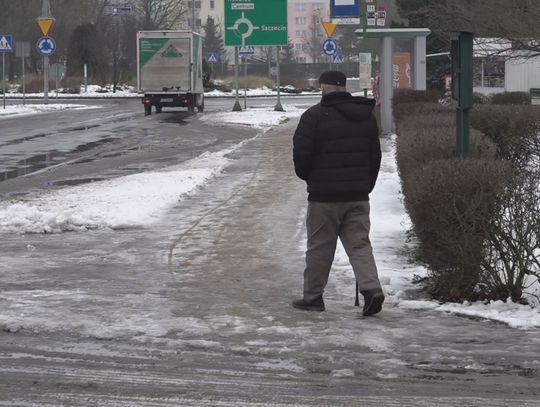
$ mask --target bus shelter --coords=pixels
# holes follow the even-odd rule
[[[355,32],[357,36],[363,38],[365,33],[366,38],[380,38],[382,43],[381,45],[380,66],[380,88],[381,122],[382,132],[386,134],[394,132],[394,126],[392,106],[393,91],[393,71],[394,41],[397,39],[408,39],[412,41],[412,64],[411,69],[412,81],[412,89],[421,90],[426,90],[426,37],[430,34],[430,30],[426,28],[370,28],[366,30],[360,29]]]

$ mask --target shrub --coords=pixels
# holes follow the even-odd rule
[[[531,98],[529,92],[505,92],[501,93],[494,94],[491,98],[491,103],[497,105],[531,105]]]
[[[493,215],[496,197],[502,190],[508,178],[509,171],[507,163],[490,159],[474,159],[462,160],[452,158],[428,162],[409,173],[407,182],[408,187],[404,197],[413,225],[413,229],[419,241],[419,249],[422,260],[428,264],[431,272],[425,283],[433,297],[443,300],[475,299],[477,286],[480,280],[481,265],[483,261],[483,246],[485,241],[489,223]]]
[[[487,104],[491,102],[491,96],[480,93],[475,93],[477,92],[473,93],[473,103],[474,105],[483,104]]]
[[[433,90],[427,90],[425,91],[409,89],[395,89],[393,99],[393,104],[394,108],[398,105],[403,103],[424,102],[428,102],[435,103],[439,100],[440,95],[439,91]]]
[[[523,294],[526,289],[527,279],[540,281],[540,259],[537,255],[540,251],[540,218],[538,214],[540,207],[540,192],[538,186],[540,182],[540,173],[537,168],[527,171],[514,173],[511,184],[497,199],[497,210],[491,222],[488,237],[486,242],[481,283],[485,299],[506,301],[509,297],[514,302],[523,301]]]
[[[408,174],[432,160],[456,158],[456,139],[455,116],[451,110],[447,112],[422,116],[411,116],[397,123],[399,133],[397,140],[396,157],[399,171],[406,190],[406,179]],[[472,130],[470,136],[470,157],[494,157],[496,153],[495,144],[480,132]]]
[[[427,116],[435,114],[444,113],[448,114],[449,113],[455,112],[455,110],[443,105],[438,103],[428,102],[410,102],[408,103],[399,103],[395,105],[393,113],[395,120],[399,123],[403,120],[409,118],[413,116]]]
[[[510,160],[516,165],[530,155],[535,149],[531,144],[536,144],[540,130],[540,106],[503,106],[483,105],[472,108],[471,115],[471,125],[485,134],[496,144],[499,157]]]

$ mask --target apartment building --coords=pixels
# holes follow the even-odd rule
[[[223,30],[224,16],[224,0],[199,0],[200,5],[199,10],[199,15],[201,18],[202,24],[206,24],[207,17],[213,18],[216,24],[220,25]]]
[[[322,46],[325,36],[321,21],[329,21],[330,17],[329,0],[288,0],[288,33],[290,42],[293,46],[295,58],[297,62],[307,63],[312,62],[320,62],[326,60],[322,53]]]

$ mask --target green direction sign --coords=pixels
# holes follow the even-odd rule
[[[288,45],[287,19],[287,0],[225,0],[225,45],[230,46],[243,46]]]

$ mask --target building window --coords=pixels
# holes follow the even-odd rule
[[[300,30],[298,31],[296,31],[296,37],[299,38],[304,38],[306,35],[306,31]]]
[[[296,6],[296,11],[301,12],[306,11],[306,3],[297,3]]]
[[[295,20],[297,25],[305,25],[306,23],[306,17],[296,17],[296,19]]]
[[[215,8],[215,0],[210,0],[210,9],[214,10]]]

